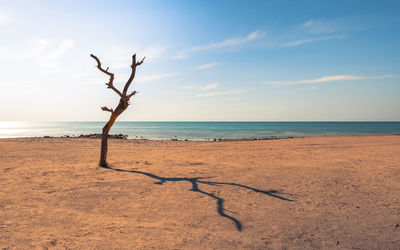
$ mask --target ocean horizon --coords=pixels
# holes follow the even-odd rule
[[[115,123],[111,129],[110,134],[120,134],[127,135],[129,139],[140,139],[163,140],[175,139],[182,140],[186,139],[193,140],[234,139],[245,139],[276,137],[280,138],[291,137],[316,136],[340,136],[363,135],[396,134],[400,134],[400,122],[131,122],[121,121]],[[0,138],[42,137],[45,136],[76,136],[88,134],[101,133],[103,127],[106,122],[93,121],[89,122],[84,122],[80,121],[74,122],[32,122],[10,121],[0,121]]]

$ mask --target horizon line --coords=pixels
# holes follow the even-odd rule
[[[292,121],[284,120],[264,121],[266,120],[254,121],[255,120],[251,121],[252,120],[246,121],[235,121],[231,120],[221,121],[212,120],[206,121],[195,121],[187,120],[185,121],[114,121],[117,122],[172,122],[197,122],[201,123],[212,122],[218,123],[216,122],[247,122],[251,123],[262,122],[400,122],[400,120],[298,120]],[[44,120],[40,121],[24,120],[9,120],[5,121],[0,121],[0,123],[3,122],[103,122],[105,123],[109,121],[103,120],[92,120],[94,121],[86,120],[87,121],[81,120],[68,120],[70,121],[62,120],[56,120],[52,121]]]

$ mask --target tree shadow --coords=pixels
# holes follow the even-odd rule
[[[253,191],[259,193],[265,194],[265,195],[285,201],[291,202],[292,200],[279,195],[281,193],[276,190],[269,190],[267,191],[258,189],[248,186],[236,183],[228,182],[224,182],[208,181],[204,180],[212,177],[195,177],[191,178],[183,177],[173,177],[171,178],[158,176],[154,174],[146,172],[134,170],[127,170],[115,168],[108,166],[100,166],[103,168],[119,172],[125,172],[144,175],[157,180],[154,184],[162,185],[167,182],[171,182],[186,181],[191,183],[192,187],[189,191],[197,192],[210,197],[216,200],[217,204],[217,211],[219,215],[228,219],[232,221],[235,225],[238,231],[242,231],[242,225],[240,221],[234,217],[226,214],[225,211],[228,210],[224,208],[224,199],[213,194],[202,190],[199,188],[199,184],[203,184],[213,186],[223,186],[221,185],[235,186]]]

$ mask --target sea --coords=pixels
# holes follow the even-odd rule
[[[127,135],[129,139],[136,139],[169,140],[173,139],[182,140],[186,140],[207,141],[217,139],[243,139],[266,138],[279,138],[313,136],[336,136],[365,135],[396,134],[400,134],[400,122],[116,122],[111,129],[110,134],[120,134]],[[31,122],[9,121],[0,121],[0,138],[38,137],[49,136],[55,137],[64,136],[76,136],[88,134],[101,133],[103,127],[106,122]]]

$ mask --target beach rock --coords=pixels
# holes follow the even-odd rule
[[[78,137],[81,138],[85,138],[98,139],[102,138],[102,134],[90,134],[84,135],[82,134]],[[109,135],[109,138],[112,139],[127,139],[128,137],[127,135],[119,134],[111,135],[113,134]]]

